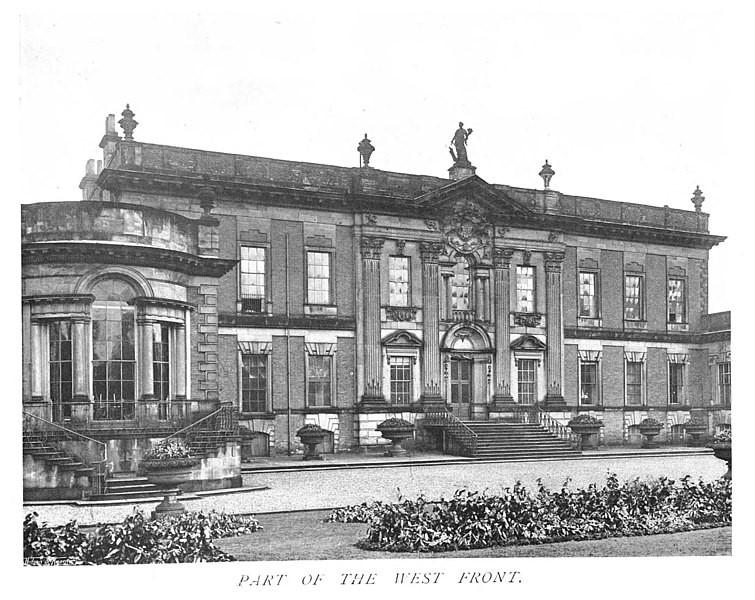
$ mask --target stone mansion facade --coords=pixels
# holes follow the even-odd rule
[[[22,207],[23,411],[110,445],[113,470],[133,470],[147,442],[170,434],[223,406],[231,408],[252,454],[297,452],[301,447],[294,432],[306,422],[328,429],[325,451],[368,449],[383,442],[374,426],[394,415],[420,425],[427,412],[445,410],[462,422],[505,420],[534,407],[562,423],[583,412],[603,420],[602,444],[634,444],[640,420],[653,416],[665,425],[661,438],[670,443],[683,439],[683,424],[692,417],[703,419],[710,435],[730,425],[730,313],[708,314],[708,252],[725,238],[710,234],[699,188],[690,211],[567,195],[551,188],[552,167],[543,166],[544,189],[527,189],[486,182],[458,148],[448,178],[381,171],[369,165],[369,139],[360,144],[363,166],[351,168],[196,150],[134,140],[134,114],[127,107],[117,133],[113,114],[107,118],[102,161],[89,161],[82,183],[83,201],[26,204]]]

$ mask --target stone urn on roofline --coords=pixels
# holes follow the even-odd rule
[[[141,466],[149,482],[162,488],[165,495],[163,500],[152,513],[152,518],[155,519],[178,515],[186,511],[184,505],[178,502],[176,496],[182,492],[177,486],[188,481],[191,477],[192,468],[199,464],[200,460],[192,455],[190,450],[175,440],[164,440],[145,453]]]

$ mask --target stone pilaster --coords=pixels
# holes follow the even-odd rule
[[[186,328],[184,324],[176,324],[175,349],[175,357],[174,361],[175,369],[175,383],[176,387],[174,395],[175,399],[181,401],[186,400],[186,391],[187,387],[186,376]]]
[[[140,384],[140,392],[139,396],[141,400],[152,400],[154,396],[153,345],[153,329],[154,321],[148,319],[138,318],[137,325],[139,330],[140,348],[139,378]]]
[[[514,400],[510,392],[511,380],[510,366],[511,362],[510,353],[510,263],[514,250],[506,248],[494,250],[494,258],[495,334],[495,351],[494,388],[493,401],[494,405],[511,404]]]
[[[73,363],[73,398],[74,402],[90,402],[90,397],[88,383],[89,367],[90,363],[89,352],[89,327],[90,319],[86,318],[74,318],[72,321],[72,341]]]
[[[42,402],[44,398],[43,387],[43,370],[44,366],[43,337],[43,323],[32,321],[31,324],[31,402]]]
[[[362,237],[360,245],[362,260],[363,291],[364,331],[364,392],[362,398],[362,404],[384,403],[385,399],[382,389],[382,362],[380,304],[380,260],[384,239],[375,237]]]
[[[546,407],[561,407],[565,406],[562,388],[563,383],[562,366],[563,333],[562,316],[562,270],[565,254],[561,252],[545,252],[546,279],[546,331],[547,339],[546,362],[546,373],[547,391],[545,401]]]
[[[422,389],[421,400],[424,405],[440,404],[444,403],[441,393],[441,364],[439,342],[439,296],[440,278],[439,257],[443,249],[443,244],[436,242],[426,242],[419,245],[422,265],[423,299],[423,335],[422,374]]]

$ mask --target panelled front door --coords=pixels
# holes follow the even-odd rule
[[[451,405],[453,414],[463,420],[470,418],[470,405],[472,397],[472,373],[473,361],[471,360],[454,358],[450,360],[450,379]]]

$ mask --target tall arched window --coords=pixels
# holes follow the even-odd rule
[[[470,307],[470,267],[467,258],[462,255],[456,255],[456,264],[453,269],[453,276],[451,282],[451,290],[452,308],[455,310],[468,310]]]
[[[121,279],[109,278],[98,281],[92,286],[91,291],[95,298],[92,308],[92,329],[94,418],[102,420],[114,420],[133,419],[136,395],[135,384],[136,357],[135,324],[134,308],[127,302],[136,295],[131,286]]]

